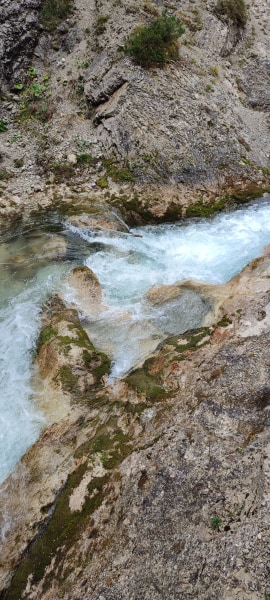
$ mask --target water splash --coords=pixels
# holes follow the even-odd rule
[[[219,283],[225,282],[238,272],[253,258],[259,255],[266,244],[270,243],[270,201],[261,200],[235,212],[219,215],[211,220],[195,220],[183,223],[133,229],[129,233],[105,232],[96,233],[86,229],[82,230],[65,224],[69,231],[64,233],[68,243],[70,261],[39,267],[23,238],[7,241],[0,248],[1,279],[0,284],[0,481],[4,479],[25,451],[37,438],[45,423],[44,416],[33,400],[33,391],[31,385],[31,373],[32,353],[39,330],[39,316],[42,304],[50,293],[66,288],[62,276],[76,264],[86,263],[97,275],[103,287],[107,308],[98,319],[88,318],[86,325],[90,336],[98,348],[108,348],[114,359],[113,374],[119,378],[134,365],[139,356],[142,360],[174,326],[175,319],[161,312],[155,321],[149,308],[145,308],[143,297],[146,291],[154,284],[168,284],[187,279]],[[191,327],[196,315],[191,315],[191,302],[186,302],[182,309],[182,329]],[[23,256],[28,256],[25,268]]]
[[[31,384],[33,351],[38,333],[40,324],[39,318],[41,306],[48,294],[59,288],[59,284],[64,268],[51,265],[51,267],[42,269],[34,280],[25,285],[25,289],[11,300],[8,305],[0,308],[0,483],[5,478],[26,450],[39,437],[41,429],[46,425],[46,419],[33,400],[33,392]]]

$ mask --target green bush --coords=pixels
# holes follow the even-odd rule
[[[18,117],[19,121],[27,121],[30,119],[37,119],[43,122],[47,121],[51,118],[53,110],[52,103],[49,101],[51,96],[49,74],[44,74],[41,78],[38,74],[34,67],[30,66],[27,73],[27,77],[25,84],[19,83],[13,87],[20,92],[20,111]]]
[[[178,56],[178,38],[183,34],[185,30],[181,21],[174,16],[170,16],[163,12],[163,15],[157,18],[148,26],[141,27],[133,32],[127,41],[124,48],[125,53],[131,57],[136,63],[144,67],[148,67],[152,65],[157,65],[162,66],[170,60],[176,60]]]
[[[247,19],[247,8],[245,0],[218,0],[216,5],[214,9],[215,14],[220,18],[225,21],[229,20],[233,22],[234,25],[240,27],[244,27],[246,23]]]
[[[7,131],[7,125],[5,121],[1,119],[0,120],[0,132],[4,132]]]

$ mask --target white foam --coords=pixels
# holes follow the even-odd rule
[[[222,283],[228,280],[238,272],[253,258],[261,253],[264,246],[270,242],[270,206],[268,202],[261,200],[234,212],[221,214],[210,220],[193,220],[189,222],[137,228],[132,230],[130,234],[83,231],[73,226],[73,233],[84,239],[89,245],[89,255],[85,262],[97,275],[105,293],[105,303],[111,309],[102,315],[102,322],[89,324],[88,329],[90,337],[94,336],[96,345],[106,351],[106,337],[114,347],[114,358],[113,373],[120,378],[140,356],[140,341],[134,337],[134,321],[147,318],[142,301],[143,295],[153,284],[168,284],[187,279],[216,283]],[[155,319],[155,324],[160,330],[160,340],[165,326],[169,334],[168,320],[161,312],[159,320]],[[186,330],[182,322],[187,322],[187,327],[193,325],[189,314],[184,312],[181,321],[180,330]],[[130,321],[125,321],[125,316],[128,312]],[[187,307],[183,306],[183,311],[188,310],[189,302]],[[149,314],[149,321],[153,317]]]
[[[31,387],[31,370],[34,348],[39,329],[39,316],[41,305],[48,293],[58,287],[63,268],[51,266],[48,273],[48,268],[42,269],[35,280],[29,283],[29,287],[10,301],[8,306],[0,309],[0,483],[6,477],[27,449],[38,437],[45,424],[45,418],[33,401],[33,391]]]
[[[81,256],[87,256],[86,263],[97,275],[105,292],[105,302],[108,307],[98,321],[89,320],[87,328],[97,347],[108,346],[114,359],[113,374],[119,378],[135,364],[137,360],[164,336],[164,328],[171,332],[172,324],[161,311],[156,320],[144,310],[142,298],[145,292],[154,284],[167,284],[187,279],[221,283],[229,279],[238,272],[253,258],[261,253],[264,246],[270,242],[270,204],[263,200],[232,213],[222,214],[209,221],[204,220],[134,229],[132,233],[139,234],[143,237],[135,237],[131,234],[106,232],[96,233],[70,226],[73,241],[72,256],[79,265],[83,261]],[[48,294],[59,288],[62,275],[70,266],[50,263],[38,271],[34,279],[27,282],[4,270],[1,283],[0,312],[0,481],[4,479],[28,447],[37,439],[44,424],[44,417],[37,409],[32,397],[31,380],[32,353],[38,333],[40,308]],[[183,322],[189,322],[190,302],[183,306]],[[16,252],[23,251],[24,243],[17,241]],[[3,247],[3,262],[9,251],[7,247]]]

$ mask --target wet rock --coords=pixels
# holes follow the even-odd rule
[[[107,212],[104,209],[100,214],[92,213],[94,214],[84,213],[80,214],[69,217],[68,222],[76,227],[83,228],[87,228],[100,231],[104,230],[109,231],[118,231],[127,232],[129,229],[122,219],[117,213]]]
[[[194,329],[206,323],[207,318],[212,311],[212,302],[211,295],[207,295],[200,284],[197,289],[196,283],[193,287],[193,282],[185,282],[181,284],[153,286],[145,295],[146,306],[145,311],[149,305],[153,307],[151,321],[158,327],[159,327],[168,334],[180,333],[188,329]]]
[[[75,292],[72,300],[78,307],[89,315],[96,316],[105,308],[102,304],[103,295],[101,286],[94,272],[86,266],[79,266],[74,268],[67,278],[67,283]]]
[[[110,362],[104,354],[97,352],[80,323],[76,310],[67,308],[63,301],[56,295],[47,305],[43,318],[44,326],[41,332],[38,344],[37,362],[40,375],[53,388],[72,395],[74,399],[83,397],[86,393],[97,387],[102,376],[109,371]]]
[[[50,427],[24,458],[15,475],[10,477],[0,494],[1,518],[7,524],[2,563],[2,587],[7,587],[6,598],[23,598],[30,579],[32,600],[52,600],[64,594],[67,600],[80,599],[83,591],[86,600],[130,598],[137,600],[139,588],[142,597],[157,600],[160,596],[188,600],[199,595],[203,600],[222,597],[260,600],[268,586],[269,544],[269,499],[270,451],[269,420],[269,352],[270,322],[265,330],[243,337],[241,332],[248,327],[249,314],[257,315],[262,323],[263,309],[269,302],[269,292],[258,288],[255,297],[249,297],[239,313],[236,298],[230,326],[227,322],[169,338],[156,354],[114,388],[102,388],[86,407],[75,402],[68,418]],[[256,272],[261,283],[267,278],[269,257],[252,263],[234,282],[236,291],[243,291],[248,278],[256,286]],[[77,317],[55,298],[45,319],[57,327],[56,314],[62,314],[60,337],[64,337],[69,323],[77,326]],[[67,586],[59,574],[70,573]]]
[[[42,237],[39,239],[33,239],[29,244],[29,253],[39,261],[45,261],[62,260],[66,257],[67,249],[67,244],[65,239],[61,236],[53,235],[55,236],[48,236],[48,239]]]

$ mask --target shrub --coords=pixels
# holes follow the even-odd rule
[[[1,119],[0,120],[0,132],[4,132],[7,131],[7,125],[5,121]]]
[[[99,16],[97,21],[96,30],[96,35],[100,35],[105,32],[106,29],[106,25],[108,20],[108,16],[104,16]]]
[[[133,32],[127,41],[124,48],[125,53],[129,55],[136,63],[144,67],[148,67],[152,65],[157,65],[161,66],[170,60],[176,60],[178,56],[178,38],[185,32],[182,22],[174,16],[170,16],[163,12],[163,15],[155,19],[151,25],[141,27]]]
[[[37,72],[34,67],[29,67],[27,74],[27,77],[25,85],[21,83],[16,84],[13,88],[21,92],[21,101],[19,117],[18,117],[20,121],[26,121],[30,119],[37,119],[44,123],[52,117],[53,107],[50,98],[51,94],[49,86],[50,86],[49,75],[45,74],[41,77],[39,77]]]
[[[245,0],[218,0],[216,5],[214,9],[215,14],[221,19],[226,21],[230,20],[235,26],[244,28],[247,20],[247,8]]]
[[[44,28],[49,31],[56,29],[60,22],[66,18],[70,13],[72,9],[73,5],[72,0],[43,0],[40,16],[40,21]]]
[[[218,516],[213,516],[211,519],[210,524],[212,529],[214,530],[218,530],[222,523],[222,519]]]
[[[0,168],[0,181],[2,181],[10,179],[11,175],[5,168]]]

